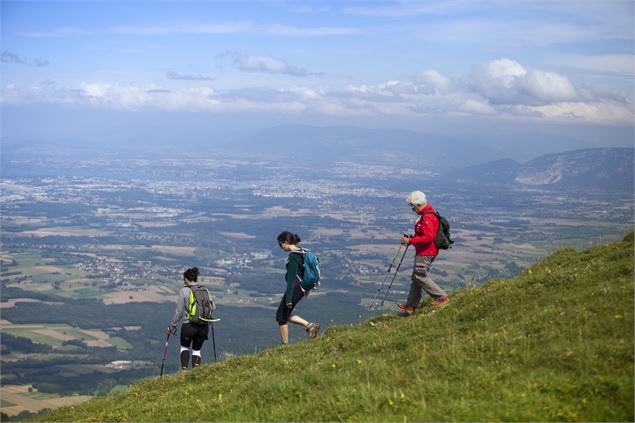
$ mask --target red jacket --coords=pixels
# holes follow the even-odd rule
[[[438,250],[434,243],[434,239],[437,233],[439,225],[438,219],[434,213],[436,212],[431,205],[427,204],[418,214],[422,216],[415,222],[414,232],[414,236],[410,238],[409,243],[415,246],[416,255],[421,256],[438,256]]]

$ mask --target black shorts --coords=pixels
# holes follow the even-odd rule
[[[208,339],[209,326],[206,323],[205,325],[190,323],[184,323],[181,328],[180,337],[180,345],[185,348],[190,348],[190,345],[193,350],[201,350],[204,341]]]
[[[289,318],[294,308],[299,301],[304,297],[304,293],[301,288],[299,284],[294,285],[293,297],[291,302],[292,304],[291,308],[287,307],[286,292],[283,296],[276,313],[276,319],[279,325],[283,325],[287,324]]]

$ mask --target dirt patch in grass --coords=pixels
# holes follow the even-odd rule
[[[153,245],[152,248],[154,250],[164,254],[183,255],[189,256],[194,255],[195,247],[171,246],[167,246]]]
[[[142,291],[134,290],[124,290],[106,294],[101,297],[106,305],[114,304],[122,304],[136,302],[168,302],[175,301],[174,293],[166,293],[164,287],[150,287]]]

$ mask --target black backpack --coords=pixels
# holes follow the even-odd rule
[[[434,243],[437,249],[449,249],[454,242],[450,236],[450,225],[446,218],[442,216],[435,210],[434,215],[437,217],[439,224],[437,233],[434,239]],[[421,215],[432,213],[434,212],[426,212]]]

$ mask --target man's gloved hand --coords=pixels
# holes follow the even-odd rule
[[[172,335],[176,334],[177,328],[176,330],[176,325],[170,324],[169,324],[166,329],[166,336],[168,335]]]

